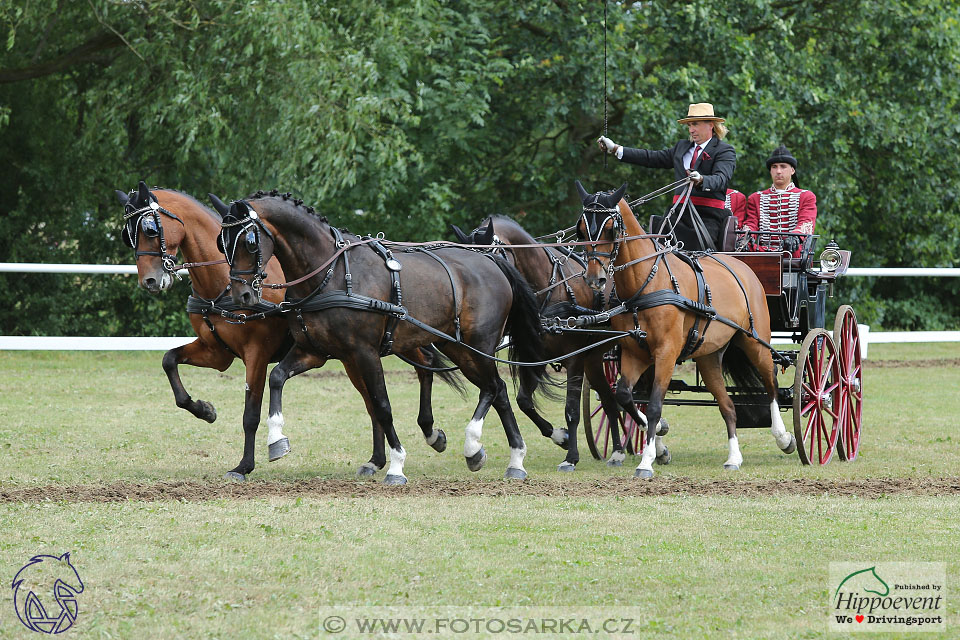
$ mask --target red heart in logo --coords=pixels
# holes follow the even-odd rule
[[[855,616],[855,618],[858,623],[862,623],[864,619],[864,616],[862,615],[859,615]]]

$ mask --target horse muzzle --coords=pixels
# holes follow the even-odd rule
[[[592,290],[602,292],[606,286],[606,275],[602,272],[599,276],[595,275],[587,274],[584,276],[587,284]]]
[[[169,289],[173,283],[172,277],[166,271],[144,276],[139,281],[140,286],[152,294],[156,294],[162,291]]]

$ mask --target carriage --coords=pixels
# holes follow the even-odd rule
[[[841,249],[833,242],[814,260],[814,250],[818,236],[806,236],[797,258],[788,252],[766,251],[736,251],[735,247],[753,245],[746,236],[755,232],[737,232],[730,218],[721,253],[735,257],[748,265],[763,285],[770,314],[771,328],[777,337],[799,345],[798,349],[777,349],[783,373],[791,366],[795,369],[792,385],[778,387],[777,394],[781,411],[792,409],[797,450],[802,464],[828,464],[835,453],[844,461],[854,461],[859,451],[862,410],[862,371],[860,338],[855,312],[850,305],[841,305],[835,316],[832,335],[826,328],[826,299],[833,296],[833,285],[849,266],[851,252]],[[619,428],[628,451],[639,454],[644,447],[643,429],[627,412],[621,411],[618,425],[613,427],[599,404],[595,390],[585,381],[582,392],[582,410],[586,440],[594,459],[607,459],[611,449],[611,428]],[[702,382],[699,370],[695,368],[693,384],[675,376],[671,381],[663,403],[676,406],[711,406],[717,404]],[[770,421],[748,421],[740,408],[750,404],[766,404],[765,400],[752,390],[727,387],[738,409],[737,428],[770,427]],[[620,346],[605,353],[604,371],[609,385],[615,385],[619,374]],[[649,381],[642,377],[632,395],[642,412],[649,398]]]

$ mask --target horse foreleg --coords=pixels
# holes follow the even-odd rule
[[[298,345],[294,345],[282,360],[271,371],[269,378],[270,397],[267,422],[268,432],[269,460],[273,461],[289,452],[289,441],[282,431],[285,422],[282,412],[282,398],[283,386],[288,379],[310,369],[322,367],[327,360],[301,349]]]
[[[644,419],[636,423],[646,425],[645,443],[640,463],[635,470],[634,476],[644,479],[654,478],[653,463],[658,454],[657,439],[657,429],[660,424],[663,402],[674,368],[675,356],[671,357],[659,354],[654,361],[653,381]],[[621,366],[625,372],[618,383],[617,398],[623,405],[624,390],[622,386],[625,378],[630,381],[629,391],[631,408],[639,415],[632,400],[632,388],[646,367],[643,358],[629,361],[629,366]]]
[[[162,365],[174,395],[175,401],[177,406],[186,410],[196,417],[212,423],[216,420],[217,414],[214,406],[209,402],[201,400],[193,400],[183,385],[179,373],[179,365],[185,363],[193,366],[216,369],[220,371],[226,370],[234,359],[233,355],[218,346],[212,347],[199,338],[189,344],[169,350],[163,356]]]
[[[390,448],[390,466],[382,483],[389,485],[402,485],[408,483],[403,471],[406,455],[394,427],[391,408],[384,379],[382,365],[379,354],[365,350],[356,350],[349,360],[344,360],[345,367],[363,397],[370,416],[373,429],[374,449],[374,458],[377,454],[384,455],[383,444],[384,437]],[[373,457],[369,464],[377,464]]]
[[[255,441],[260,419],[266,371],[266,358],[258,355],[244,359],[246,375],[244,411],[242,421],[244,436],[243,456],[239,464],[224,475],[229,479],[244,481],[247,475],[255,469]],[[286,454],[289,450],[289,442],[284,436],[282,441],[276,442],[280,449],[285,449],[278,457]],[[274,446],[270,445],[272,459]]]
[[[572,358],[565,363],[567,371],[566,390],[566,399],[564,413],[566,426],[565,433],[567,440],[563,446],[567,449],[567,454],[563,462],[558,465],[558,471],[565,472],[574,472],[579,460],[579,453],[577,439],[577,431],[579,426],[582,388],[584,373],[584,361],[580,358]]]
[[[439,453],[446,450],[447,440],[445,434],[442,429],[434,429],[435,420],[432,410],[432,390],[434,375],[431,371],[417,367],[416,370],[420,386],[419,407],[417,422],[423,434],[426,443]],[[434,358],[425,356],[422,350],[417,349],[413,354],[404,354],[410,359],[419,362],[425,366],[434,366]]]
[[[721,352],[717,351],[700,357],[695,360],[697,364],[704,384],[717,401],[719,410],[726,424],[729,450],[728,457],[724,465],[725,470],[738,470],[742,464],[743,459],[739,446],[736,429],[736,408],[726,389],[721,366]]]

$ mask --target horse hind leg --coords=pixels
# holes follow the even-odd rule
[[[776,367],[773,361],[772,355],[765,347],[754,340],[748,339],[744,336],[737,336],[738,344],[749,360],[757,369],[770,402],[771,433],[780,449],[786,454],[792,454],[796,449],[795,435],[786,430],[777,400],[777,390]]]
[[[437,452],[445,451],[447,444],[447,438],[442,429],[434,428],[435,421],[432,409],[432,390],[434,378],[433,372],[423,368],[415,367],[420,387],[419,404],[419,409],[417,421],[426,442],[430,446]],[[417,362],[424,366],[431,367],[435,365],[435,359],[427,356],[423,350],[419,349],[409,354],[404,354],[409,360]]]
[[[721,362],[721,352],[717,351],[710,354],[697,358],[696,361],[704,384],[717,401],[720,412],[726,424],[729,450],[728,457],[723,466],[725,470],[739,470],[743,462],[742,454],[740,450],[736,429],[736,408],[726,389]]]

